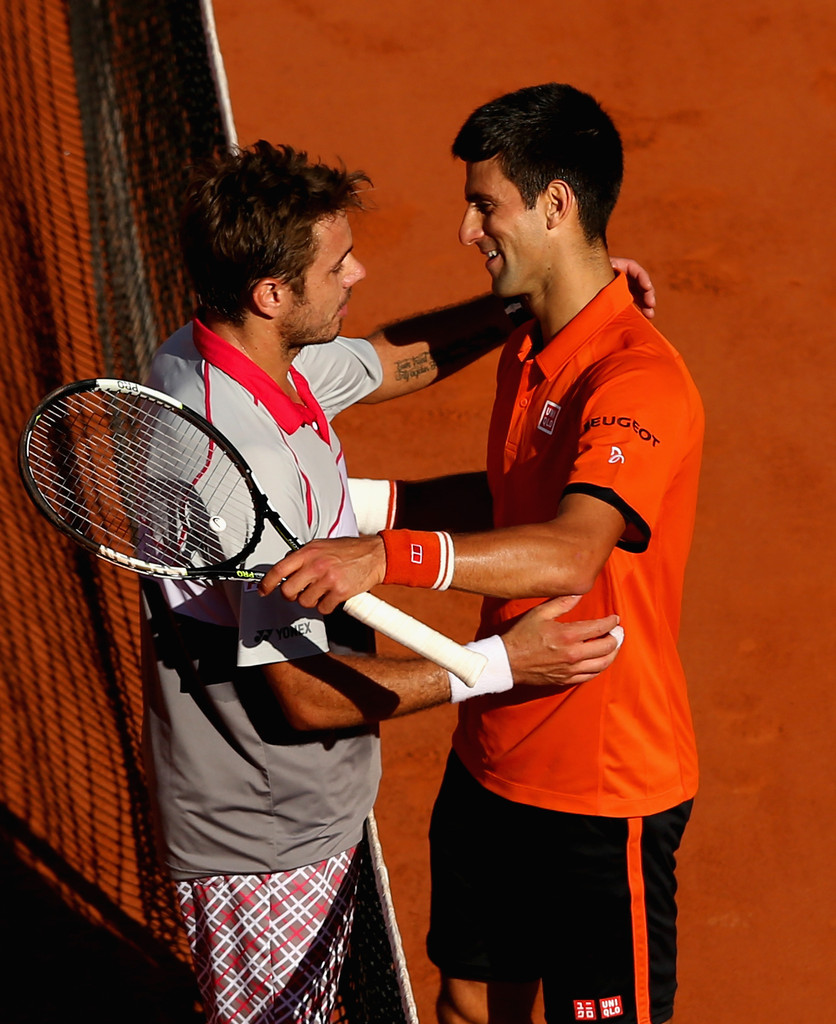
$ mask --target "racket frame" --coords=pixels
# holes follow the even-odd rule
[[[18,448],[18,467],[25,488],[39,510],[53,525],[98,557],[140,574],[173,579],[214,582],[227,580],[256,581],[265,574],[241,568],[240,563],[255,550],[263,534],[265,522],[271,523],[291,550],[299,550],[303,544],[290,529],[270,501],[245,459],[230,440],[201,415],[171,396],[129,380],[105,378],[91,378],[64,385],[50,392],[32,412],[22,432]],[[194,568],[168,566],[124,554],[104,544],[98,544],[66,522],[53,508],[40,489],[31,471],[29,451],[33,432],[39,420],[58,400],[72,395],[96,391],[143,397],[175,412],[204,434],[229,457],[240,473],[252,498],[256,519],[255,530],[245,546],[233,556],[209,568]]]
[[[267,521],[274,527],[291,550],[298,550],[303,546],[273,506],[243,456],[227,438],[201,415],[171,396],[132,381],[108,378],[92,378],[61,386],[46,395],[30,416],[23,430],[18,447],[18,467],[26,491],[38,509],[52,525],[98,557],[118,566],[148,577],[211,582],[227,580],[254,581],[262,578],[264,573],[235,567],[257,547]],[[144,397],[163,407],[174,411],[200,430],[224,452],[237,467],[249,490],[255,508],[256,522],[253,534],[239,553],[209,569],[165,566],[122,554],[103,544],[99,544],[74,529],[57,514],[41,492],[29,467],[29,449],[33,431],[40,419],[58,398],[97,390],[107,393],[126,394]],[[463,646],[368,592],[364,592],[345,601],[343,606],[349,614],[381,633],[452,672],[472,687],[481,675],[487,660],[483,654]]]

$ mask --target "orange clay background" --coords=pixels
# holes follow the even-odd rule
[[[831,0],[710,0],[697,4],[600,0],[575,5],[534,0],[397,0],[350,4],[305,0],[214,0],[239,140],[284,142],[371,173],[377,210],[356,220],[356,250],[369,272],[352,302],[345,333],[359,335],[383,321],[478,294],[489,285],[479,255],[457,243],[464,172],[448,153],[455,131],[474,106],[516,87],[551,80],[566,81],[594,94],[616,120],[626,145],[626,177],[609,236],[612,254],[635,256],[650,270],[659,296],[658,326],[683,353],[703,395],[708,421],[700,507],[685,596],[681,651],[689,676],[702,762],[702,785],[680,857],[680,989],[677,1024],[836,1020],[836,913],[834,744],[833,505],[836,489],[833,196],[836,167],[836,9]],[[481,467],[496,357],[487,357],[467,371],[417,397],[345,414],[337,424],[353,475],[422,477]],[[429,890],[426,827],[454,719],[448,708],[384,726],[385,776],[377,811],[422,1022],[434,1020],[435,973],[423,954]],[[466,641],[475,625],[476,599],[388,588],[387,597]],[[538,899],[521,877],[520,900]]]

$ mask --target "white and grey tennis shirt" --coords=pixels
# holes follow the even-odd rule
[[[357,842],[377,792],[380,764],[377,730],[342,731],[325,735],[296,732],[287,724],[259,666],[328,651],[329,633],[321,615],[284,600],[279,592],[262,599],[251,584],[232,582],[208,586],[167,581],[161,585],[196,671],[180,668],[164,624],[145,610],[151,624],[144,641],[143,661],[146,692],[145,738],[153,792],[168,867],[174,878],[286,870],[333,856]],[[247,357],[196,321],[175,333],[156,353],[147,383],[205,416],[238,448],[287,524],[299,540],[357,534],[348,492],[344,455],[331,423],[332,417],[380,386],[382,369],[372,346],[364,340],[339,338],[328,344],[305,347],[293,365],[294,384],[303,404],[294,403]],[[286,553],[287,545],[269,525],[246,567],[270,567]]]

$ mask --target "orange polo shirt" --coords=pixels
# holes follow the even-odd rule
[[[683,579],[693,528],[704,425],[702,402],[681,357],[632,304],[625,277],[619,275],[538,353],[533,346],[534,321],[513,333],[499,359],[497,392],[488,440],[488,474],[497,528],[553,519],[564,494],[587,493],[618,508],[628,526],[595,583],[566,619],[591,619],[617,612],[626,636],[615,664],[593,680],[561,692],[524,702],[523,688],[462,703],[452,745],[467,768],[486,788],[511,800],[560,811],[609,816],[644,816],[667,809],[693,796],[697,786],[697,756],[684,675],[676,649]],[[479,635],[492,634],[542,599],[506,600],[486,598]]]

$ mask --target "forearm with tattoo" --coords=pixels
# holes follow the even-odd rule
[[[409,381],[429,373],[434,373],[438,368],[438,364],[429,351],[415,356],[395,361],[395,380]]]
[[[442,379],[470,364],[502,343],[510,332],[512,326],[499,302],[492,295],[393,323],[373,333],[369,339],[377,350],[384,372],[383,384],[363,401],[373,403],[419,390],[436,380]]]

